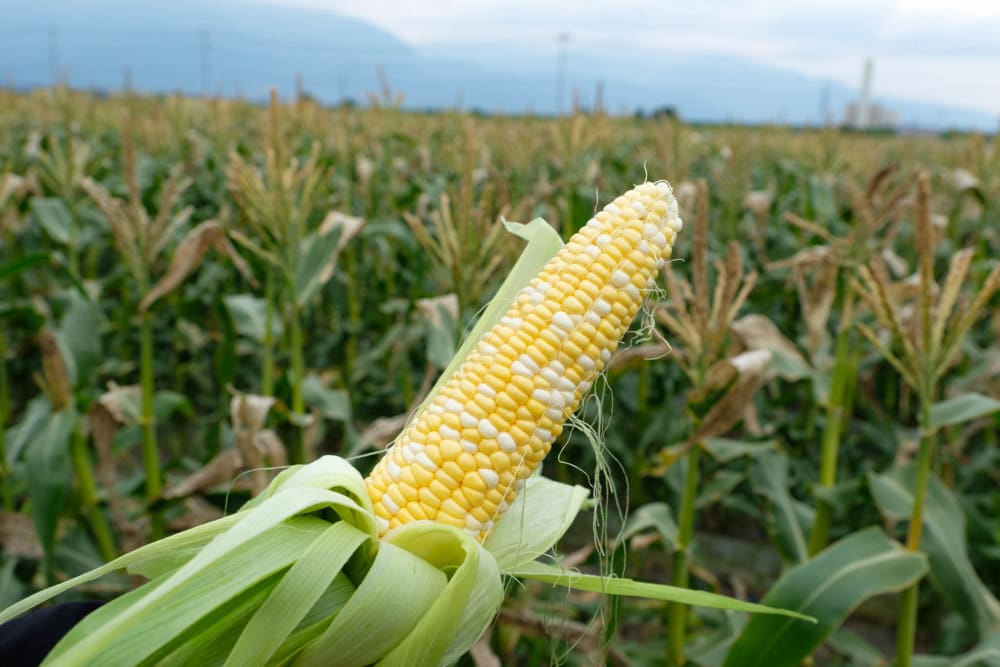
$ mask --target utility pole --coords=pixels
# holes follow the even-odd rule
[[[203,29],[199,31],[200,42],[201,70],[201,84],[203,96],[209,96],[211,83],[211,68],[210,64],[211,46],[211,32],[207,29]]]
[[[563,115],[564,93],[566,78],[567,60],[568,44],[570,35],[566,32],[557,34],[558,48],[557,73],[556,88],[556,115]]]

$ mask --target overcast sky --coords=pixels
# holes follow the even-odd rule
[[[452,44],[472,48],[478,43],[516,47],[519,43],[556,44],[556,34],[569,33],[570,59],[573,49],[627,48],[653,54],[659,51],[718,53],[750,57],[766,63],[858,86],[865,57],[874,58],[874,93],[966,107],[1000,115],[1000,0],[741,0],[687,1],[623,0],[614,3],[591,0],[443,0],[404,3],[399,0],[257,0],[269,3],[324,7],[374,23],[418,48]]]

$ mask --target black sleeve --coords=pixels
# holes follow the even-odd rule
[[[7,667],[35,667],[40,664],[51,650],[72,627],[92,611],[104,603],[100,601],[76,601],[39,609],[0,625],[0,665]]]

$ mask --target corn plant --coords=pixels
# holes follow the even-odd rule
[[[678,510],[677,535],[671,573],[671,583],[678,587],[687,587],[690,567],[690,549],[694,530],[699,474],[700,455],[708,438],[724,434],[737,424],[759,386],[771,355],[765,350],[727,357],[731,327],[755,285],[757,276],[753,271],[745,275],[737,245],[730,245],[726,259],[715,262],[715,286],[710,285],[708,259],[709,205],[707,184],[702,180],[698,185],[697,210],[693,227],[691,282],[677,279],[672,270],[666,272],[671,301],[657,308],[656,317],[678,340],[682,346],[676,359],[693,386],[686,400],[687,415],[691,422],[691,436],[680,449],[674,448],[666,455],[673,461],[682,456],[686,462],[682,496]],[[668,664],[683,665],[686,633],[686,607],[671,604],[668,622]]]
[[[978,288],[966,307],[956,311],[962,287],[968,277],[974,253],[971,249],[961,250],[952,256],[944,284],[937,294],[934,276],[934,245],[935,233],[932,223],[930,176],[923,172],[918,179],[916,221],[914,232],[919,260],[918,281],[914,305],[907,320],[903,316],[903,301],[898,290],[894,290],[884,263],[876,258],[859,271],[859,293],[898,347],[891,346],[864,323],[859,323],[859,329],[916,394],[918,401],[919,448],[917,455],[912,507],[906,541],[909,551],[920,550],[924,519],[924,507],[935,454],[936,433],[942,419],[935,417],[935,411],[940,412],[939,401],[941,380],[960,355],[965,337],[994,293],[1000,288],[1000,265],[994,267]],[[905,591],[900,610],[896,661],[902,667],[911,665],[916,626],[919,584],[914,584]],[[965,403],[983,403],[968,393],[959,400]],[[984,407],[995,410],[999,407],[987,401]],[[978,409],[974,416],[984,414]]]

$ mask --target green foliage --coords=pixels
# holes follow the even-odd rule
[[[132,97],[105,100],[63,89],[20,95],[0,91],[0,448],[4,509],[36,527],[25,543],[5,539],[0,560],[0,605],[34,592],[49,574],[78,573],[97,557],[102,521],[123,552],[150,535],[144,512],[153,507],[174,531],[236,509],[248,498],[246,466],[231,468],[187,498],[148,498],[138,454],[141,432],[152,421],[165,489],[250,446],[302,444],[302,456],[348,452],[362,471],[447,367],[524,244],[506,233],[500,220],[548,220],[509,230],[539,237],[540,258],[613,196],[648,176],[673,182],[687,226],[669,268],[697,301],[736,303],[733,284],[756,281],[732,323],[707,332],[704,358],[650,307],[629,347],[650,346],[647,354],[616,359],[580,413],[603,432],[614,490],[596,499],[612,515],[605,526],[577,521],[560,548],[586,576],[607,568],[609,550],[623,579],[669,581],[676,549],[684,547],[691,586],[800,610],[821,619],[816,627],[730,612],[692,614],[682,623],[688,664],[741,664],[746,653],[824,665],[885,664],[883,634],[897,624],[888,592],[927,568],[931,584],[920,590],[918,665],[997,664],[1000,462],[1000,327],[997,296],[985,289],[1000,256],[1000,145],[995,137],[863,137],[829,130],[689,126],[675,118],[634,119],[582,114],[553,119],[405,113],[395,108],[325,109],[306,99],[267,108],[238,101]],[[608,625],[589,624],[606,607],[582,589],[553,596],[551,587],[513,584],[489,643],[504,664],[594,664],[616,660],[619,647],[634,664],[662,664],[667,632],[663,607],[620,601]],[[930,402],[926,426],[936,439],[919,555],[902,553],[895,542],[913,509],[913,460],[921,434],[921,398]],[[252,614],[264,595],[251,585],[212,618],[221,631],[173,652],[174,665],[229,651],[234,640],[221,629]],[[583,432],[570,429],[546,463],[546,476],[590,487],[599,461]],[[232,394],[265,394],[277,402],[258,424],[233,421]],[[56,406],[41,343],[48,331],[62,359],[70,400]],[[346,592],[331,584],[314,604],[297,642],[326,629],[309,625],[343,605]],[[919,279],[929,268],[934,280],[927,355],[906,346],[924,340]],[[933,243],[919,233],[914,182],[927,171]],[[769,350],[767,370],[743,376],[725,364],[745,350]],[[867,578],[846,580],[804,606],[806,596],[854,561]],[[929,359],[936,391],[920,398],[909,381]],[[152,352],[146,417],[139,388],[142,344]],[[703,191],[706,235],[696,263],[693,233]],[[755,341],[744,315],[767,319],[776,333]],[[91,467],[97,493],[89,507],[81,464]],[[694,525],[690,545],[679,533],[682,512]],[[700,477],[684,513],[685,477]],[[695,442],[701,452],[691,476],[687,456]],[[786,637],[767,654],[757,642]],[[867,527],[885,521],[889,536]],[[703,260],[705,281],[691,276]]]

